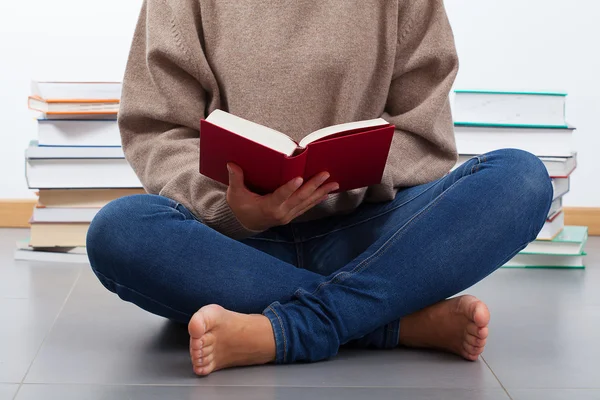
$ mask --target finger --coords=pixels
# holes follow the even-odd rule
[[[292,209],[288,215],[292,214],[293,218],[292,219],[302,214],[307,211],[321,202],[332,192],[340,188],[337,183],[333,182],[326,185],[322,186],[315,191],[310,197]]]
[[[227,167],[229,174],[229,190],[235,193],[236,192],[245,191],[246,189],[244,182],[244,174],[242,169],[238,166],[232,163],[227,163]]]
[[[272,194],[273,206],[278,207],[288,200],[303,184],[303,179],[300,177],[296,177],[298,178],[293,179],[284,185],[279,188],[274,192]]]
[[[301,206],[312,197],[321,186],[330,176],[328,172],[323,172],[318,174],[312,178],[308,181],[299,189],[291,196],[287,200],[282,206],[284,210],[288,213],[294,209]],[[316,196],[317,197],[323,196],[326,192]]]
[[[293,215],[291,216],[290,220],[292,220],[302,215],[314,207],[323,202],[329,198],[329,195],[325,195],[313,202],[307,205],[303,208],[298,210],[295,210]]]

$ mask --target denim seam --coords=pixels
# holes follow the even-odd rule
[[[296,243],[297,242],[285,240],[272,239],[266,238],[251,237],[246,240],[262,241],[267,242],[279,243],[292,244]]]
[[[403,233],[408,225],[424,215],[428,211],[438,204],[440,200],[444,198],[451,189],[464,180],[465,179],[461,178],[455,182],[432,202],[415,215],[395,232],[376,252],[360,263],[351,271],[338,273],[329,281],[321,283],[311,294],[315,295],[321,291],[321,289],[330,284],[337,283],[349,278],[365,269],[384,254],[386,250],[394,244],[398,239],[402,237],[401,233]]]
[[[297,242],[295,248],[296,248],[296,252],[297,258],[298,268],[305,269],[303,263],[304,265],[303,251],[302,244],[301,242]]]
[[[181,215],[187,220],[187,216],[180,210],[178,208],[180,205],[180,203],[176,202],[175,206],[173,206],[173,209]]]
[[[387,332],[386,336],[386,342],[385,344],[387,348],[392,348],[396,347],[399,343],[399,321],[396,321],[389,323],[386,332]]]
[[[110,278],[98,271],[92,268],[93,272],[98,275],[120,288],[124,288],[140,296],[149,301],[159,305],[177,313],[181,314],[188,319],[192,316],[191,315],[171,307],[155,300],[137,291],[119,283]]]
[[[477,160],[477,163],[474,164],[471,169],[470,174],[471,175],[478,171],[479,166],[482,162],[482,160],[480,156],[476,156]]]
[[[394,211],[419,197],[437,186],[443,182],[440,181],[426,189],[400,204],[381,213],[375,215],[363,220],[354,223],[350,225],[339,228],[317,236],[313,236],[304,240],[303,242],[308,242],[308,241],[326,236],[336,232],[351,228],[364,223],[380,217]]]
[[[281,318],[275,310],[270,304],[268,307],[273,313],[276,317],[279,322],[282,333],[284,349],[284,353],[282,362],[285,363],[287,359],[287,342],[285,330],[284,326],[282,322]]]
[[[296,257],[297,267],[299,268],[303,268],[303,261],[301,249],[301,242],[298,241],[297,238],[295,230],[293,226],[290,226],[290,232],[291,232],[295,250],[296,252]]]

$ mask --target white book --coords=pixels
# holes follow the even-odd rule
[[[528,244],[519,254],[531,254],[556,255],[565,255],[574,256],[582,254],[588,237],[588,228],[581,226],[565,226],[558,235],[551,240],[536,240]]]
[[[564,228],[564,214],[565,213],[561,212],[557,214],[551,219],[547,219],[544,225],[535,240],[551,240],[555,238]]]
[[[47,146],[121,146],[121,139],[117,121],[113,120],[62,120],[42,119],[38,121],[38,141],[40,145]]]
[[[350,122],[325,127],[309,134],[297,143],[289,136],[276,130],[218,109],[212,112],[206,119],[206,121],[248,139],[286,155],[290,156],[299,148],[304,148],[311,143],[343,132],[366,128],[370,128],[390,125],[387,121],[381,118]]]
[[[577,154],[573,153],[570,157],[539,157],[548,171],[549,176],[558,178],[567,177],[574,171],[577,165]],[[465,154],[460,154],[457,163],[453,169],[455,169],[477,155]]]
[[[141,183],[133,170],[125,159],[26,159],[26,176],[28,187],[32,189],[84,189],[125,188],[142,188]]]
[[[31,249],[15,249],[14,254],[14,260],[26,261],[49,262],[63,263],[88,264],[89,262],[87,255],[57,252],[42,251]]]
[[[89,261],[85,247],[63,248],[34,248],[29,246],[29,240],[18,241],[14,253],[14,259],[22,261],[53,262],[62,263],[89,264]]]
[[[568,157],[540,157],[541,160],[547,168],[548,172],[551,177],[568,177],[574,171],[577,166],[577,155],[575,152],[572,156]]]
[[[584,255],[568,256],[555,256],[549,255],[527,254],[518,254],[504,265],[505,268],[549,268],[553,267],[574,268],[585,268],[584,263]]]
[[[35,207],[33,213],[33,219],[37,222],[64,222],[83,223],[85,222],[90,223],[100,210],[100,208],[78,208],[56,207],[41,207],[43,208]]]
[[[547,219],[551,219],[560,212],[562,211],[562,197],[555,198],[552,202],[548,215]]]
[[[566,94],[562,93],[509,92],[475,91],[457,90],[454,97],[453,108],[454,121],[463,122],[489,124],[513,125],[556,126],[566,127],[565,116]]]
[[[34,140],[26,150],[26,158],[31,159],[60,159],[64,158],[79,159],[108,158],[125,158],[123,151],[121,147],[77,147],[55,146],[38,146]]]
[[[570,188],[570,177],[566,177],[568,178],[552,178],[553,197],[553,201],[565,195],[565,194],[569,192]]]
[[[75,120],[79,121],[92,120],[96,121],[105,120],[116,121],[117,117],[117,113],[111,112],[102,112],[88,113],[84,112],[72,113],[48,113],[38,112],[36,117],[39,121],[40,119],[52,121],[71,121]]]
[[[458,153],[463,154],[482,154],[504,148],[518,148],[529,152],[539,157],[569,157],[575,152],[572,132],[575,128],[540,128],[518,127],[494,127],[479,125],[455,125],[455,134]]]
[[[43,99],[56,101],[65,100],[87,100],[106,101],[121,100],[122,84],[119,82],[85,82],[31,81],[31,94]]]

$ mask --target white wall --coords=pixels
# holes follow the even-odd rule
[[[32,79],[42,80],[121,81],[134,28],[142,0],[106,0],[100,1],[76,0],[0,0],[0,198],[34,198],[33,192],[27,189],[24,177],[24,150],[30,141],[36,137],[36,123],[27,107],[27,97],[30,91],[30,83]]]
[[[573,176],[571,191],[565,198],[566,205],[600,207],[600,192],[595,174],[600,172],[600,157],[596,154],[600,147],[600,43],[600,25],[597,20],[600,15],[600,1],[590,0],[446,0],[446,7],[454,30],[461,63],[455,88],[515,90],[519,89],[564,91],[569,93],[567,111],[569,122],[577,127],[576,138],[579,154],[579,168]],[[26,186],[23,176],[23,152],[29,141],[35,137],[35,122],[26,107],[30,79],[73,80],[121,80],[141,0],[105,0],[101,2],[70,0],[0,0],[0,198],[28,198],[33,196]]]
[[[576,127],[575,139],[578,152],[578,167],[571,178],[571,192],[564,197],[565,205],[600,207],[600,177],[600,73],[600,0],[446,0],[446,8],[453,27],[460,60],[460,70],[454,88],[469,89],[531,90],[567,92],[567,121]]]

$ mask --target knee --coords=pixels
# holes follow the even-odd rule
[[[508,205],[515,207],[521,207],[529,211],[531,216],[540,220],[542,225],[546,217],[552,201],[553,193],[553,189],[552,182],[542,161],[536,156],[528,152],[517,149],[503,149],[489,154],[491,158],[497,160],[498,170],[502,183],[508,188],[509,198],[505,201],[511,202]]]
[[[114,200],[101,209],[91,223],[87,235],[86,242],[88,257],[92,268],[104,285],[108,287],[107,280],[115,280],[118,273],[123,271],[123,266],[132,265],[132,258],[135,253],[134,247],[140,233],[143,229],[143,220],[140,216],[146,214],[144,210],[149,206],[147,195],[133,195]]]

